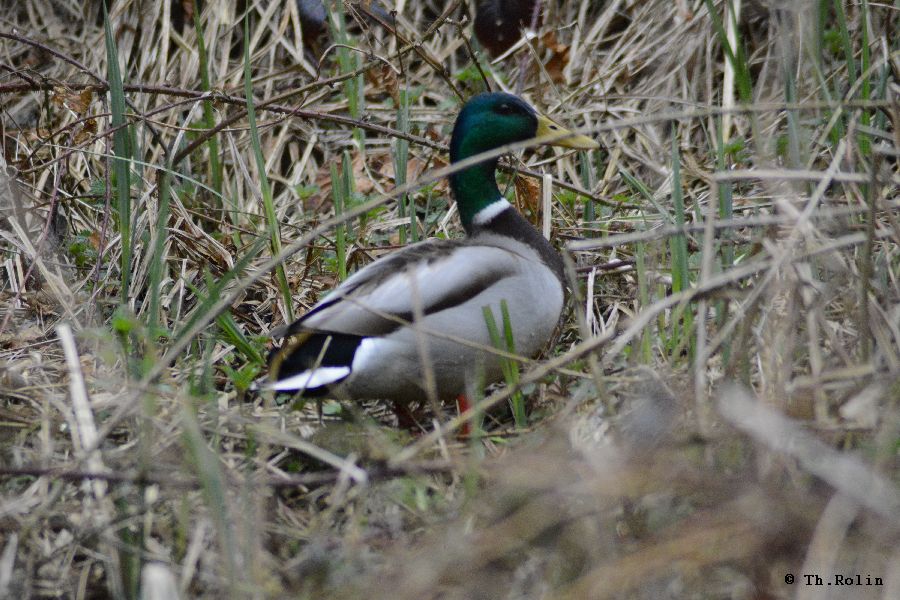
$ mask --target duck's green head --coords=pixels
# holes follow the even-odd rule
[[[536,145],[551,145],[582,149],[598,148],[598,144],[588,137],[574,134],[538,112],[519,97],[504,93],[486,93],[475,96],[466,103],[456,120],[450,144],[450,158],[452,163],[510,144],[536,138]],[[476,214],[482,209],[502,198],[494,180],[498,157],[494,157],[451,175],[450,182],[464,227],[468,230]]]

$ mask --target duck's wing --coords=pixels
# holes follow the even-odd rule
[[[412,245],[368,265],[350,277],[286,330],[287,341],[269,355],[269,381],[261,386],[276,391],[302,390],[306,396],[326,395],[332,386],[349,377],[356,365],[356,354],[363,346],[374,352],[383,336],[388,336],[412,322],[419,313],[423,318],[445,311],[458,311],[451,320],[463,327],[468,321],[484,319],[479,303],[474,310],[470,300],[482,294],[489,299],[491,288],[520,273],[522,257],[505,248],[468,241],[431,240]]]
[[[287,329],[287,336],[306,331],[347,334],[359,336],[384,336],[412,321],[417,313],[425,316],[460,306],[505,278],[515,275],[519,269],[517,256],[508,250],[494,246],[473,244],[465,241],[431,240],[413,245],[368,265],[353,275]],[[480,314],[470,318],[482,319]]]

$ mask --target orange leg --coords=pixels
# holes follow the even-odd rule
[[[457,402],[458,412],[461,414],[469,410],[471,406],[467,397],[463,394],[459,394],[457,397]],[[460,436],[467,436],[471,435],[471,422],[467,422],[462,425],[460,429]]]

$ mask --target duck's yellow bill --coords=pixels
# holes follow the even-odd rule
[[[546,138],[543,144],[585,150],[595,149],[601,147],[598,143],[589,137],[582,135],[576,134],[565,128],[544,115],[538,115],[538,126],[536,135],[539,140]]]

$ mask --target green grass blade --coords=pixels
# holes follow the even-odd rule
[[[750,103],[752,99],[752,82],[744,48],[741,42],[737,42],[734,49],[729,42],[723,22],[715,8],[712,0],[704,0],[719,41],[728,60],[735,72],[735,81],[737,85],[740,100],[745,103]],[[732,18],[735,11],[728,11]]]
[[[256,119],[253,97],[249,47],[250,43],[249,34],[249,19],[245,17],[244,26],[244,82],[251,142],[257,166],[267,228],[270,240],[271,250],[274,255],[280,254],[282,250],[280,229],[274,205],[271,187],[267,176],[264,156],[262,151]],[[276,276],[282,296],[288,322],[293,320],[292,298],[283,263],[276,266]]]
[[[839,98],[843,97],[848,89],[857,81],[859,70],[854,53],[854,46],[851,35],[844,4],[841,0],[833,0],[833,5],[839,33],[840,49],[843,53],[847,71],[847,78],[846,85],[841,85],[842,78],[838,77],[834,77],[835,85],[835,95]],[[843,136],[846,126],[842,126],[836,133],[837,137],[833,138],[835,144]],[[840,122],[849,124],[845,117]]]
[[[869,21],[869,5],[868,0],[862,0],[861,11],[859,18],[859,26],[861,38],[861,71],[863,79],[860,88],[860,99],[867,101],[871,100],[872,95],[871,86],[871,77],[869,73],[871,62],[868,25]],[[863,131],[857,135],[860,152],[865,156],[869,156],[871,152],[871,140],[869,134]],[[864,128],[868,129],[871,123],[871,112],[867,109],[863,109],[861,114],[860,121]]]
[[[229,283],[245,271],[249,265],[253,261],[266,245],[266,238],[258,238],[256,242],[236,261],[233,268],[220,279],[216,281],[207,289],[205,294],[201,294],[201,299],[187,318],[183,319],[181,325],[173,335],[173,342],[177,343],[184,337],[185,333],[190,331],[195,323],[201,318],[206,315],[219,300],[225,292]]]
[[[262,355],[243,333],[230,313],[225,312],[219,315],[216,320],[225,341],[232,345],[252,363],[262,365],[265,361]],[[207,284],[207,288],[215,295],[208,297],[195,285],[187,283],[187,287],[196,295],[201,303],[205,304],[213,302],[219,297],[220,288],[207,272],[205,277]]]
[[[143,542],[143,523],[138,523],[135,529],[128,527],[116,527],[118,540],[117,552],[119,564],[121,584],[124,597],[130,600],[137,600],[141,597],[140,593],[141,569],[141,558]],[[125,521],[133,517],[135,506],[127,498],[121,497],[115,500],[114,504],[118,518]]]
[[[499,349],[514,353],[514,343],[508,309],[505,300],[501,300],[501,307],[502,321],[504,329],[502,335],[490,306],[484,306],[482,309],[485,322],[493,346]],[[524,408],[524,399],[520,391],[516,391],[509,398],[510,407],[517,427],[522,428],[527,427],[527,419]],[[501,356],[500,363],[505,382],[509,386],[517,385],[519,380],[518,367],[513,360]]]
[[[108,68],[108,82],[110,93],[111,124],[113,129],[113,172],[115,180],[118,225],[122,248],[120,265],[121,275],[121,303],[127,303],[131,272],[132,244],[132,224],[130,189],[130,171],[131,147],[125,114],[126,106],[122,76],[119,66],[117,50],[110,25],[105,3],[103,3],[106,53]]]
[[[231,314],[226,312],[217,317],[217,323],[222,331],[223,335],[227,342],[233,345],[245,356],[252,362],[256,364],[261,365],[265,363],[263,356],[259,351],[247,338],[243,332],[238,326]]]
[[[224,575],[229,579],[229,589],[234,590],[237,583],[237,570],[238,562],[236,558],[238,546],[226,497],[227,484],[225,474],[218,458],[209,448],[197,419],[194,407],[190,403],[190,397],[184,397],[181,413],[181,428],[186,454],[186,458],[201,484],[204,499],[208,507],[217,535],[221,550],[220,559],[224,559],[224,563],[221,567]]]
[[[335,216],[338,217],[344,212],[345,196],[345,183],[344,179],[339,172],[335,163],[330,164],[330,171],[332,186],[332,193]],[[335,228],[335,246],[336,260],[339,280],[342,281],[347,278],[346,261],[346,252],[345,223],[339,223]]]
[[[344,3],[340,1],[334,3],[334,14],[329,18],[332,36],[338,46],[337,50],[338,64],[341,73],[352,73],[360,68],[360,54],[350,49],[357,47],[350,37],[346,27],[344,9]],[[365,109],[365,81],[362,73],[347,79],[344,83],[344,88],[350,114],[355,119],[361,118]],[[353,136],[360,152],[365,152],[365,132],[356,126],[353,130]]]
[[[408,158],[409,154],[409,141],[402,138],[394,138],[393,143],[394,148],[393,157],[395,177],[395,187],[401,187],[407,183]],[[409,122],[409,95],[407,89],[399,89],[400,104],[397,108],[397,130],[408,135],[410,129]],[[417,241],[417,231],[414,206],[409,204],[410,225],[410,239]],[[404,194],[399,200],[399,216],[402,220],[407,214],[407,206],[410,202],[411,198],[409,194]],[[399,234],[401,244],[407,244],[407,233],[405,228],[401,226]]]
[[[687,241],[684,233],[679,233],[670,238],[670,246],[672,257],[673,292],[677,293],[689,287],[689,277],[687,251]],[[685,224],[685,208],[680,175],[680,156],[677,144],[677,138],[673,136],[672,149],[672,200],[674,211],[674,218],[673,223],[676,227],[683,228]]]
[[[194,8],[194,24],[196,33],[199,62],[199,71],[201,82],[201,89],[208,93],[211,89],[208,58],[200,17],[200,8],[197,0],[193,0]],[[224,206],[223,189],[223,167],[219,155],[219,148],[217,136],[211,136],[207,143],[209,154],[209,170],[213,188],[217,196],[220,208]],[[215,125],[215,120],[212,101],[207,99],[202,102],[204,125],[211,130]],[[232,214],[232,223],[236,224],[237,214],[233,209]]]
[[[345,149],[342,155],[342,174],[343,196],[343,202],[342,209],[349,210],[353,208],[355,203],[356,191],[355,178],[353,168],[353,163],[349,151]],[[347,238],[352,237],[353,233],[351,224],[348,220],[345,224]]]
[[[582,187],[587,190],[593,189],[593,183],[592,179],[593,171],[593,167],[591,160],[593,153],[585,151],[580,151],[577,153],[578,159],[579,171]],[[585,197],[584,202],[583,218],[588,230],[592,236],[597,228],[594,202],[593,198]]]
[[[507,303],[504,298],[500,304],[505,345],[508,352],[515,354],[516,350],[512,327]],[[527,415],[526,415],[523,395],[517,391],[510,398],[510,402],[515,423],[517,428],[523,428],[527,426]],[[519,379],[519,372],[518,367],[512,360],[505,360],[508,366],[507,381],[507,385],[518,385]]]
[[[672,258],[672,292],[677,293],[689,288],[691,284],[688,260],[687,240],[684,233],[679,233],[671,238],[670,243]],[[678,137],[673,135],[672,144],[672,197],[674,212],[674,226],[684,229],[685,223],[685,209],[680,172],[680,153],[678,147]],[[692,326],[692,313],[687,309],[684,313],[683,320],[677,317],[677,311],[673,311],[672,324],[672,348],[677,348],[683,344],[685,336],[689,336]],[[689,343],[693,344],[692,337]]]
[[[793,168],[801,168],[803,164],[801,147],[799,121],[797,110],[786,110],[787,130],[787,152],[788,164]],[[785,40],[782,49],[782,70],[784,85],[784,94],[785,100],[789,105],[798,102],[796,72],[796,65],[790,50],[791,46],[789,40]],[[788,37],[792,34],[787,27],[781,26],[781,35]]]
[[[841,45],[844,53],[848,74],[848,84],[851,85],[857,80],[858,74],[858,70],[853,51],[853,44],[851,40],[846,14],[842,0],[834,0],[833,4],[840,31]]]
[[[888,81],[890,80],[890,68],[886,63],[882,68],[875,97],[882,100],[886,98]],[[876,129],[885,130],[887,127],[887,113],[884,111],[878,111],[875,116],[874,125]]]
[[[651,302],[646,263],[646,244],[643,242],[637,242],[635,252],[635,268],[637,273],[638,285],[638,306],[635,307],[636,312],[650,306]],[[636,362],[647,364],[652,364],[652,348],[651,331],[648,326],[642,332],[639,339],[637,350],[639,351]]]
[[[671,219],[671,214],[667,209],[656,200],[653,193],[645,184],[635,177],[626,169],[620,167],[619,173],[628,185],[636,192],[643,196],[658,212],[662,216],[667,219]]]
[[[733,218],[733,184],[729,182],[720,182],[717,189],[719,205],[718,210],[718,215],[721,220],[728,221]],[[722,241],[719,245],[721,271],[726,272],[734,265],[735,255],[734,245],[730,242],[735,238],[732,230],[728,229],[722,232]],[[716,169],[723,173],[727,168],[721,116],[716,121]],[[727,310],[724,300],[719,299],[715,301],[716,324],[722,326],[727,318]],[[726,341],[723,347],[723,354],[726,364],[730,355],[730,341]]]
[[[147,316],[147,322],[150,340],[155,340],[164,332],[159,330],[161,284],[165,277],[167,261],[165,254],[166,241],[168,237],[168,223],[170,208],[170,199],[171,187],[170,168],[167,166],[159,171],[158,182],[159,197],[156,223],[149,267],[150,286],[149,291],[149,308]],[[168,325],[163,325],[164,330]]]

